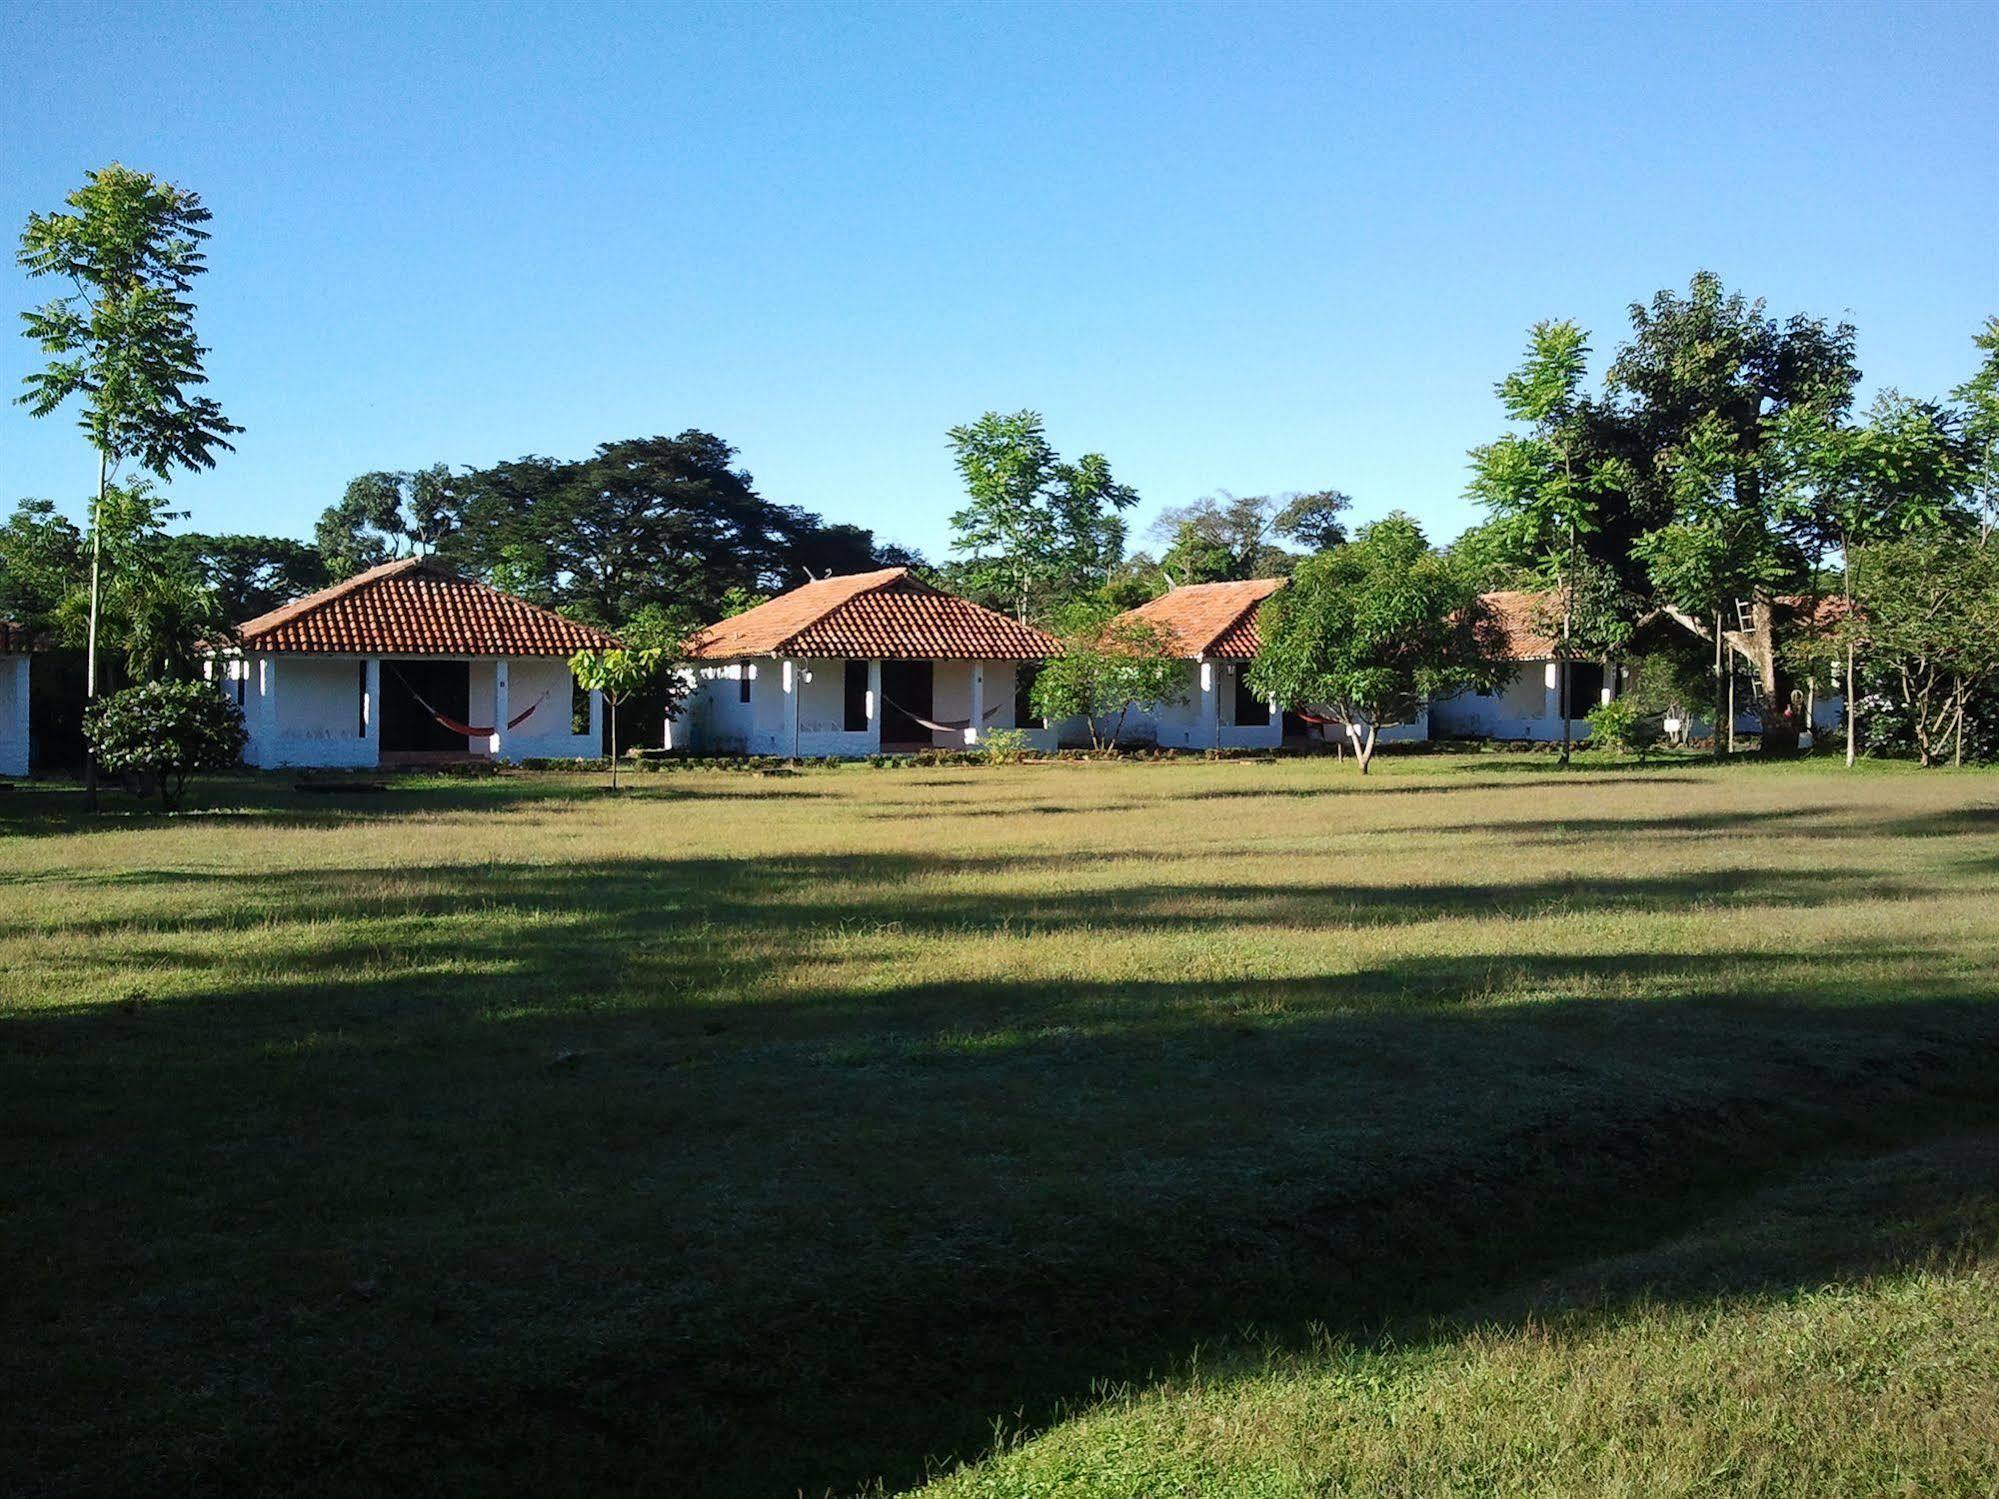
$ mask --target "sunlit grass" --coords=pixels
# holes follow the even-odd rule
[[[420,1462],[436,1484],[588,1492],[637,1483],[728,1495],[899,1486],[1088,1404],[1101,1382],[1172,1378],[1196,1349],[1250,1342],[1309,1384],[1314,1324],[1343,1338],[1444,1313],[1548,1270],[1647,1243],[1799,1163],[1987,1122],[1999,1035],[1999,781],[1989,775],[1682,764],[1555,773],[1545,756],[1386,760],[1367,782],[1326,761],[642,776],[617,799],[578,776],[406,782],[381,795],[297,795],[281,781],[214,782],[172,820],[121,802],[89,821],[60,793],[22,788],[0,806],[0,1174],[16,1311],[1,1331],[3,1489],[392,1485]],[[1178,1462],[1137,1408],[1116,1413],[1144,1461]],[[1661,1306],[1657,1349],[1697,1342],[1696,1308]],[[1245,1493],[1293,1458],[1244,1449]]]

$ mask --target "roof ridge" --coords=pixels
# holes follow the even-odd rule
[[[413,556],[382,563],[235,625],[234,632],[239,639],[252,633],[261,633],[298,619],[324,606],[384,579],[426,567],[430,559],[423,556]]]

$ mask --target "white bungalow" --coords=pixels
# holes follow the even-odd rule
[[[452,572],[429,558],[411,558],[379,566],[237,626],[232,644],[212,652],[205,673],[243,708],[249,735],[244,761],[254,767],[369,768],[483,759],[586,758],[600,754],[600,694],[579,689],[566,662],[575,651],[616,646],[614,637]]]
[[[1328,729],[1321,714],[1285,712],[1250,689],[1247,672],[1260,646],[1258,613],[1265,601],[1286,585],[1284,577],[1179,586],[1127,613],[1125,618],[1142,620],[1161,628],[1173,639],[1186,665],[1185,689],[1180,700],[1151,706],[1142,725],[1128,724],[1128,730],[1153,739],[1160,747],[1193,749],[1276,748],[1288,739],[1301,743],[1340,739],[1341,729]],[[1419,710],[1415,721],[1381,728],[1377,739],[1383,743],[1424,739],[1428,733],[1427,710]]]
[[[29,665],[33,642],[25,626],[0,620],[0,776],[27,776],[30,764],[30,722]]]
[[[1507,645],[1505,658],[1515,669],[1500,685],[1465,692],[1431,704],[1431,723],[1438,738],[1485,738],[1551,742],[1562,739],[1560,682],[1555,644],[1540,616],[1543,594],[1521,591],[1497,591],[1483,595],[1504,629]],[[1600,662],[1568,662],[1570,734],[1575,739],[1587,738],[1590,730],[1584,716],[1594,707],[1615,698],[1615,678]]]
[[[688,645],[690,692],[666,730],[667,748],[797,758],[846,757],[978,745],[991,730],[1021,728],[1034,747],[1054,747],[1055,733],[1031,717],[1026,698],[1035,665],[1059,649],[1053,638],[1027,624],[936,588],[899,567],[816,580],[699,632]]]

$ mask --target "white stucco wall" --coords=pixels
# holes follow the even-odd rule
[[[1443,738],[1480,737],[1554,742],[1563,738],[1556,661],[1546,659],[1523,663],[1521,669],[1488,697],[1470,691],[1431,704],[1431,722],[1434,733]],[[1589,729],[1584,716],[1597,703],[1577,701],[1571,703],[1571,738],[1588,738]],[[1612,675],[1607,671],[1599,701],[1608,702],[1615,696]]]
[[[30,750],[30,710],[29,687],[30,658],[26,653],[0,656],[0,776],[26,776],[29,770]]]
[[[259,768],[373,768],[379,764],[381,667],[379,657],[280,655],[208,662],[207,674],[243,711],[249,736],[244,763]],[[592,758],[599,754],[600,696],[591,693],[591,732],[570,732],[572,678],[565,659],[510,658],[504,661],[506,713],[499,713],[501,660],[475,657],[469,664],[467,721],[478,726],[494,725],[496,732],[473,743],[473,750],[509,762],[530,758]],[[537,710],[516,729],[507,730],[503,722],[538,702]],[[395,657],[410,660],[463,658]]]
[[[868,728],[858,731],[845,729],[845,659],[823,659],[789,662],[771,657],[703,667],[684,673],[690,689],[677,718],[666,727],[666,747],[702,754],[747,754],[810,758],[855,758],[881,752],[881,663],[869,661]],[[971,719],[975,663],[941,661],[934,663],[931,717],[940,723]],[[975,664],[982,677],[983,731],[1015,727],[1015,664],[1008,661]],[[938,748],[964,748],[980,743],[982,732],[961,728],[930,731],[930,742]],[[1032,727],[1026,732],[1031,747],[1053,748],[1056,732]],[[746,672],[750,679],[751,702],[741,703],[741,683]]]

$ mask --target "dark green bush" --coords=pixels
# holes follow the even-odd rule
[[[164,808],[177,807],[189,776],[199,771],[228,769],[239,761],[247,737],[241,710],[208,683],[196,681],[154,681],[117,691],[87,710],[84,733],[97,763],[111,775],[150,778],[157,786]]]

